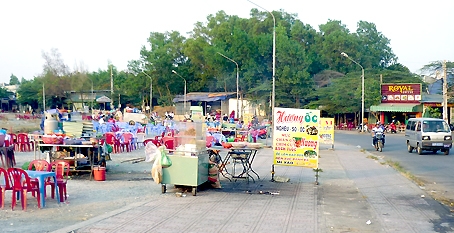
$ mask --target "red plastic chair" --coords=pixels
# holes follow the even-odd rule
[[[129,152],[134,149],[134,150],[136,149],[134,143],[134,136],[133,134],[129,132],[125,132],[124,134],[123,132],[123,139],[124,139],[122,143],[121,144],[121,149],[124,151],[126,148],[126,152]]]
[[[140,127],[138,128],[137,133],[145,133],[146,129],[146,125],[142,127]]]
[[[17,139],[17,135],[16,134],[12,134],[11,132],[10,136],[9,145],[7,146],[14,146],[14,150],[17,151],[18,149]]]
[[[21,152],[25,152],[32,151],[32,148],[33,146],[28,137],[28,134],[24,133],[19,133],[17,136],[17,141],[18,149],[17,151]]]
[[[69,175],[70,169],[70,164],[64,161],[55,161],[50,164],[50,166],[56,174],[57,186],[59,189],[60,201],[67,200],[67,183]],[[54,198],[55,188],[55,184],[52,179],[50,179],[48,185],[52,186],[51,187],[52,192],[51,197]],[[64,195],[64,200],[63,198]]]
[[[105,139],[105,143],[106,143],[112,146],[113,150],[112,149],[112,153],[119,153],[121,148],[121,144],[119,140],[116,137],[115,133],[109,132],[108,132],[104,134]]]
[[[16,204],[16,199],[15,197],[20,195],[21,204],[22,206],[22,210],[26,211],[27,201],[27,192],[31,192],[36,194],[36,196],[38,204],[38,208],[41,208],[41,202],[39,188],[31,184],[30,179],[30,178],[26,172],[22,169],[18,168],[10,168],[7,170],[10,178],[11,178],[12,188],[12,209],[13,211]]]
[[[51,171],[51,167],[49,163],[45,160],[32,160],[29,165],[28,168],[28,170],[33,170],[33,168],[37,171]],[[39,187],[39,182],[37,178],[30,178],[30,180],[31,184],[36,186]],[[45,198],[46,196],[46,192],[44,192]],[[49,181],[46,181],[46,185],[47,183]]]
[[[33,168],[37,171],[50,171],[51,169],[49,162],[48,162],[45,160],[33,160],[29,163],[28,170],[33,170]]]
[[[0,191],[1,189],[0,204],[2,209],[4,208],[5,200],[5,195],[7,190],[12,190],[12,185],[10,181],[9,175],[6,169],[0,167]]]
[[[163,140],[163,144],[167,149],[171,150],[174,150],[175,149],[174,144],[174,138],[172,137],[163,137],[162,142]]]
[[[206,136],[206,147],[209,148],[213,145],[212,144],[215,140],[213,136]]]

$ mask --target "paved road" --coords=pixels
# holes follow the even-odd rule
[[[324,170],[320,175],[320,185],[314,185],[314,174],[312,169],[284,166],[276,166],[276,175],[291,178],[289,183],[270,182],[270,165],[272,161],[272,149],[260,150],[253,164],[261,179],[254,183],[243,180],[232,182],[222,179],[223,188],[218,190],[209,189],[201,191],[198,196],[175,197],[176,190],[171,189],[168,193],[155,196],[149,200],[134,204],[55,231],[64,233],[71,232],[83,233],[96,232],[255,232],[318,232],[322,233],[361,232],[454,232],[454,221],[449,211],[431,198],[422,196],[427,193],[391,168],[375,160],[368,158],[368,154],[353,146],[338,143],[335,150],[329,150],[325,145],[320,151],[320,167]],[[271,195],[267,192],[278,193],[280,195]]]
[[[361,147],[374,154],[383,156],[387,159],[397,162],[406,170],[425,182],[425,187],[435,192],[432,192],[450,200],[454,200],[454,151],[451,151],[447,156],[440,152],[434,153],[425,151],[423,155],[418,155],[416,152],[408,153],[406,147],[404,134],[386,134],[386,146],[381,153],[374,150],[371,144],[371,138],[369,134],[361,134],[355,131],[336,131],[335,137],[335,141]]]

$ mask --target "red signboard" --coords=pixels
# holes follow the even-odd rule
[[[381,102],[384,103],[420,103],[421,99],[421,84],[409,83],[401,83],[397,84],[381,84],[381,95],[382,97]]]

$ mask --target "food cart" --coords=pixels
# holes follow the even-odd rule
[[[204,125],[202,122],[177,122],[175,125],[174,144],[175,150],[170,150],[168,155],[172,163],[171,167],[163,168],[162,171],[162,179],[161,183],[162,187],[162,193],[166,193],[166,185],[175,185],[188,186],[192,187],[192,194],[196,196],[198,186],[208,181],[209,157],[206,147],[206,133]]]

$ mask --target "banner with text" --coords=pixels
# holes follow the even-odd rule
[[[320,138],[320,142],[323,144],[333,145],[334,143],[334,118],[320,118],[320,133],[319,131]]]
[[[381,103],[415,103],[419,104],[421,100],[421,83],[407,83],[391,84],[381,84],[381,96],[382,94]]]
[[[273,133],[273,145],[274,159],[273,163],[277,165],[294,166],[298,166],[314,168],[318,168],[319,138],[320,116],[320,110],[284,108],[274,108],[273,123],[274,128]]]

